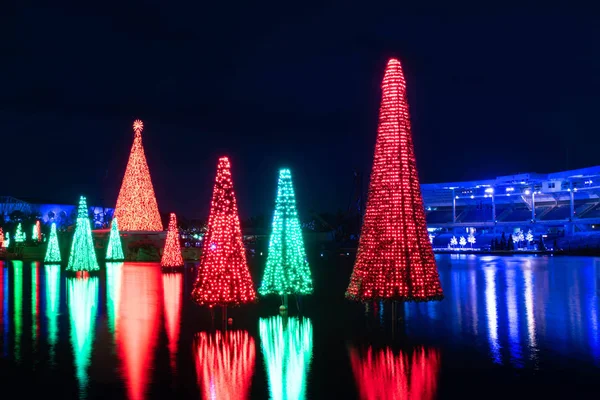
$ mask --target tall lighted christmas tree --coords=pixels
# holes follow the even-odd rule
[[[92,236],[90,220],[89,221],[87,206],[85,197],[81,195],[79,203],[77,220],[67,267],[67,271],[95,271],[100,269],[96,257]]]
[[[139,120],[135,120],[133,125],[134,133],[134,140],[114,213],[115,218],[118,218],[121,230],[124,231],[162,231],[163,228],[147,163],[142,142],[143,121]]]
[[[297,213],[295,195],[292,183],[291,173],[289,169],[280,169],[278,188],[266,266],[262,283],[258,291],[261,295],[274,294],[284,295],[291,294],[310,294],[313,290],[310,268],[306,256],[299,219]]]
[[[123,261],[125,257],[124,256],[120,235],[118,225],[117,218],[113,218],[111,224],[111,228],[108,241],[107,248],[106,261]]]
[[[25,242],[26,238],[26,235],[22,228],[22,224],[19,222],[16,229],[14,236],[15,243],[20,243]]]
[[[44,261],[47,264],[52,264],[61,263],[62,259],[61,258],[60,250],[57,236],[56,225],[55,223],[51,223],[51,230],[46,253]]]
[[[180,241],[176,217],[175,213],[171,213],[166,240],[161,261],[161,266],[173,268],[176,267],[182,267],[184,264],[180,245]]]
[[[406,94],[406,85],[400,62],[392,58],[388,63],[383,80],[378,132],[366,210],[363,223],[355,265],[346,294],[346,298],[363,301],[378,300],[419,301],[442,300],[443,294],[431,243],[428,236],[424,209],[416,165]]]
[[[227,157],[220,157],[218,164],[217,174],[214,187],[207,232],[204,238],[203,249],[198,270],[198,274],[192,295],[198,304],[211,306],[220,305],[224,306],[241,304],[256,301],[256,294],[246,260],[233,184],[231,176],[230,163]]]

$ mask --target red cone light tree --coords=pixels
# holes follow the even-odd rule
[[[180,241],[175,213],[171,213],[169,223],[167,236],[161,260],[161,267],[168,267],[172,268],[184,266],[183,258],[181,252]]]
[[[207,232],[204,238],[203,248],[197,278],[192,295],[198,304],[211,306],[220,305],[224,306],[241,304],[256,301],[256,294],[246,260],[233,184],[231,176],[230,163],[227,157],[220,157],[218,164],[217,174],[214,187]]]
[[[434,255],[426,227],[425,214],[417,171],[406,96],[406,84],[399,60],[392,59],[388,62],[382,85],[382,100],[380,110],[378,133],[367,203],[355,265],[346,294],[347,298],[362,301],[377,300],[420,301],[441,300],[443,296]]]
[[[142,142],[142,136],[143,124],[141,120],[136,120],[133,125],[134,131],[134,140],[122,184],[117,201],[114,217],[118,218],[120,231],[162,231],[163,228],[147,163]]]

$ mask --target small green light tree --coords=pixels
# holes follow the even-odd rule
[[[289,169],[280,169],[279,179],[275,209],[266,266],[261,286],[258,291],[261,295],[276,294],[284,296],[291,294],[305,295],[313,292],[313,286],[310,268],[306,256],[302,234],[296,206],[295,194],[293,189],[291,173]]]
[[[59,263],[62,261],[61,257],[56,228],[56,224],[52,222],[50,236],[44,261],[47,264],[54,264]]]
[[[93,242],[90,222],[87,209],[86,198],[81,195],[79,203],[77,220],[68,263],[67,267],[67,271],[96,271],[100,269],[97,260]]]
[[[17,226],[16,231],[14,237],[15,243],[20,243],[25,242],[26,238],[26,235],[22,228],[22,224],[19,222]]]
[[[124,256],[120,235],[118,227],[118,222],[116,217],[112,220],[110,233],[107,248],[106,261],[123,261],[125,257]]]

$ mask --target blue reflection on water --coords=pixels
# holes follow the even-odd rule
[[[484,256],[478,257],[437,255],[442,283],[446,296],[445,301],[428,304],[406,304],[406,319],[415,321],[407,329],[414,334],[439,338],[444,334],[449,341],[471,347],[476,346],[482,350],[487,349],[490,359],[495,363],[520,368],[526,367],[539,368],[541,353],[547,359],[557,355],[600,363],[600,343],[598,327],[598,281],[600,277],[600,259],[580,257],[508,257]],[[423,321],[422,313],[426,313],[429,320]]]

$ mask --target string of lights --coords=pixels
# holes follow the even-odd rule
[[[62,259],[61,257],[57,234],[56,227],[56,223],[52,223],[51,226],[50,235],[44,261],[47,264],[52,264],[61,263]]]
[[[406,85],[400,62],[392,58],[388,63],[382,84],[382,100],[380,109],[378,133],[367,203],[355,265],[346,294],[346,298],[362,301],[381,299],[404,301],[420,301],[441,300],[443,295],[432,247],[428,236],[412,138],[406,93]]]
[[[67,267],[66,271],[96,271],[100,269],[98,263],[93,242],[90,221],[88,215],[86,198],[81,195],[79,203],[77,220]]]
[[[261,295],[274,294],[309,294],[313,292],[313,287],[310,268],[307,260],[296,204],[295,196],[290,169],[280,169],[276,202],[266,266],[261,286],[258,291]]]
[[[162,231],[163,228],[149,171],[142,142],[143,121],[139,120],[135,120],[133,125],[134,133],[134,139],[125,173],[114,213],[114,217],[119,219],[122,231]]]
[[[199,304],[211,307],[217,305],[238,305],[255,301],[256,294],[246,260],[245,249],[243,244],[238,212],[231,174],[230,163],[227,157],[221,157],[218,162],[216,179],[214,187],[207,232],[204,238],[203,249],[199,264],[197,277],[192,294],[195,301]]]
[[[180,240],[178,229],[176,216],[175,213],[171,213],[169,222],[167,235],[163,252],[161,259],[161,267],[182,267],[184,263],[181,251]]]
[[[107,246],[106,261],[122,261],[125,259],[119,230],[117,218],[113,218],[110,231],[109,238]]]

